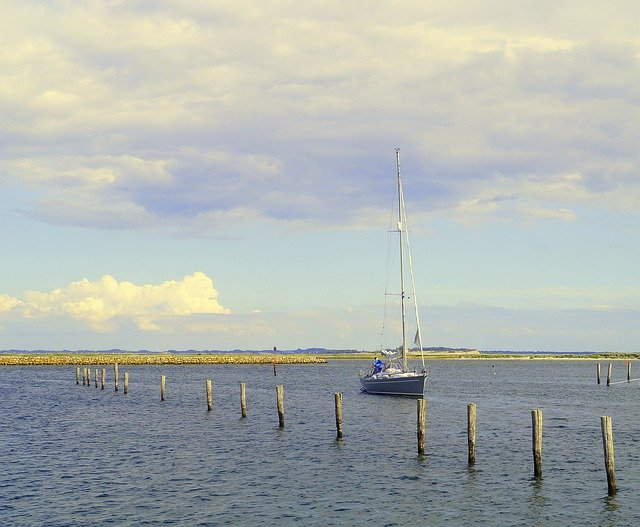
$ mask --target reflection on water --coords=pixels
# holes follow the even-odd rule
[[[542,478],[533,478],[531,485],[532,493],[529,499],[529,508],[531,521],[530,525],[537,526],[545,526],[549,524],[549,519],[546,513],[546,508],[548,500],[544,492],[544,486]]]
[[[619,514],[619,505],[616,496],[606,496],[603,500],[602,518],[600,524],[604,527],[617,527],[625,525],[630,525],[633,523],[628,523],[628,519],[623,518]]]
[[[120,368],[129,372],[129,394],[75,385],[75,367],[0,368],[0,457],[3,461],[0,484],[0,524],[17,526],[94,524],[145,525],[303,524],[308,525],[606,525],[615,526],[640,524],[636,498],[640,491],[639,441],[632,412],[640,393],[637,384],[595,385],[592,362],[474,361],[431,361],[427,393],[426,455],[417,455],[415,399],[376,396],[360,393],[357,374],[364,362],[339,360],[325,365],[279,366],[275,379],[271,366],[155,366]],[[607,491],[600,431],[600,415],[613,416],[618,488],[617,497],[602,499]],[[531,409],[543,409],[544,480],[532,480]],[[466,411],[469,401],[477,404],[476,465],[467,465]],[[333,393],[343,391],[343,440],[336,440]],[[285,429],[278,429],[275,384],[285,385]],[[239,382],[246,382],[248,418],[240,418]],[[213,411],[207,412],[204,379],[214,379]],[[160,402],[159,375],[167,375],[167,400]]]

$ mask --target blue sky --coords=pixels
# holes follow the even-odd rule
[[[385,283],[388,219],[394,196],[395,147],[400,147],[425,345],[520,350],[639,350],[640,129],[640,8],[636,2],[410,2],[288,2],[114,1],[94,2],[24,2],[4,6],[0,35],[0,237],[4,251],[0,284],[0,349],[291,349],[311,347],[374,349],[379,346]]]

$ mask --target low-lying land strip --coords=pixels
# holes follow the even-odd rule
[[[423,355],[425,360],[451,360],[455,359],[484,360],[578,360],[635,360],[640,359],[640,352],[613,352],[591,353],[553,353],[547,352],[535,353],[483,352],[476,350],[453,350],[445,351],[438,350],[434,351],[425,351]],[[316,355],[328,360],[335,359],[372,359],[382,357],[379,352],[359,352],[324,354]],[[420,352],[411,351],[408,355],[409,360],[419,360],[421,356]]]
[[[381,355],[379,353],[366,351],[339,351],[323,353],[267,353],[237,352],[223,353],[135,352],[102,353],[97,352],[0,352],[0,365],[91,365],[108,364],[137,365],[155,365],[172,364],[176,365],[201,364],[322,364],[332,360],[371,360]],[[475,350],[456,350],[444,351],[438,350],[423,353],[426,360],[564,360],[640,360],[640,352],[610,352],[581,354],[573,353],[488,353]],[[420,353],[410,352],[409,359],[414,360],[420,359]]]
[[[297,364],[326,363],[325,359],[320,357],[301,354],[251,354],[247,353],[211,354],[148,353],[106,353],[50,353],[0,354],[0,365],[80,365],[119,364],[125,365],[206,364]]]

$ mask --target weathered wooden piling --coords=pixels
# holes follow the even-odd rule
[[[611,381],[612,365],[613,364],[609,363],[608,366],[607,378],[606,385],[609,386],[610,386]]]
[[[84,387],[86,384],[86,368],[83,368],[82,371],[82,383]]]
[[[165,399],[166,380],[166,376],[162,374],[160,383],[161,387],[161,401],[164,401]]]
[[[542,478],[542,410],[536,409],[531,411],[532,421],[532,447],[534,463],[534,478]]]
[[[102,368],[101,377],[101,389],[104,390],[106,381],[106,368]]]
[[[241,412],[241,416],[242,418],[246,418],[247,414],[246,409],[246,392],[245,383],[241,381],[240,386],[240,394]]]
[[[418,454],[423,455],[425,452],[426,418],[426,400],[422,397],[417,400],[417,432]]]
[[[617,493],[617,488],[615,474],[614,452],[612,423],[611,416],[601,416],[601,425],[604,453],[605,467],[607,476],[608,490],[609,497]]]
[[[116,362],[114,365],[115,389],[116,393],[117,392],[119,388],[119,380],[118,365]]]
[[[274,361],[273,366],[273,373],[275,377],[276,375],[276,364]]]
[[[600,385],[601,383],[601,367],[600,363],[597,363],[596,368],[597,380],[597,384]]]
[[[91,368],[87,368],[87,384],[86,382],[87,387],[90,387],[91,383]]]
[[[95,382],[95,386],[97,389],[98,385],[98,370],[96,367],[95,372],[95,378],[94,376]]]
[[[129,374],[130,373],[126,372],[124,374],[124,394],[127,394],[128,392],[129,380]]]
[[[337,391],[334,396],[335,406],[336,431],[337,435],[337,439],[343,439],[343,427],[342,408],[342,404],[343,394]]]
[[[80,367],[76,367],[76,385],[79,385],[80,371]]]
[[[471,465],[475,464],[476,458],[476,403],[469,403],[467,406],[467,420],[468,442],[468,464]]]
[[[283,385],[277,385],[276,387],[277,401],[277,405],[279,421],[279,427],[282,428],[284,427],[284,390]]]
[[[628,361],[627,364],[627,382],[630,382],[631,380],[631,361]]]
[[[212,408],[212,381],[207,379],[205,383],[206,387],[207,411],[211,412]]]

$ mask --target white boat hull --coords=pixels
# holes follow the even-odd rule
[[[403,373],[398,375],[381,376],[377,375],[372,376],[368,375],[361,378],[361,382],[363,391],[373,394],[398,395],[423,396],[427,373]]]

